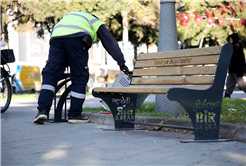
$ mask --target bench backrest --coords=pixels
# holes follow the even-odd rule
[[[181,86],[179,85],[192,86],[196,89],[206,89],[210,87],[213,83],[217,66],[221,51],[222,46],[213,46],[215,47],[200,48],[181,50],[170,51],[154,53],[139,54],[137,58],[132,76],[132,79],[130,87],[143,87],[147,85],[152,86],[156,88],[165,86],[172,87]]]

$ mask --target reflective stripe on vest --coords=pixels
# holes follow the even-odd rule
[[[74,13],[69,13],[66,15],[73,15],[81,17],[85,19],[89,24],[92,30],[93,30],[93,27],[91,21],[88,20],[85,16]]]
[[[58,25],[53,29],[62,28],[66,28],[73,29],[77,29],[82,30],[86,32],[91,36],[90,32],[87,30],[79,26],[75,25]]]
[[[51,85],[45,84],[41,86],[41,90],[45,90],[43,89],[48,90],[49,90],[53,92],[54,94],[55,90],[55,87]]]
[[[70,95],[73,97],[81,99],[85,99],[85,94],[79,93],[72,91],[71,91]]]
[[[97,39],[97,35],[96,33],[98,29],[103,23],[99,19],[95,18],[92,16],[87,16],[92,19],[90,20],[85,16],[78,13],[84,13],[85,15],[89,15],[88,13],[80,12],[72,12],[67,14],[66,14],[62,20],[54,27],[51,37],[57,36],[70,35],[68,34],[78,33],[79,31],[84,32],[91,36],[93,43],[95,43]],[[78,25],[78,23],[76,20],[74,23],[77,22],[77,25],[73,25],[73,21],[71,23],[71,18],[70,20],[66,20],[67,15],[68,16],[75,16],[80,17],[84,19],[84,21],[81,21]],[[86,24],[88,25],[83,27],[83,25],[86,25]],[[94,28],[93,26],[94,23]],[[66,29],[61,29],[64,28]],[[86,22],[88,23],[85,23]],[[75,31],[72,31],[73,30]]]

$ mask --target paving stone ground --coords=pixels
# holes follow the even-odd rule
[[[119,165],[134,165],[138,166],[147,165],[149,166],[158,165],[164,166],[169,165],[202,165],[225,166],[246,166],[246,144],[241,142],[234,141],[230,142],[206,143],[180,143],[180,140],[194,139],[194,135],[166,132],[142,130],[128,131],[105,131],[101,128],[113,128],[113,125],[105,125],[96,123],[80,124],[69,124],[65,122],[61,123],[46,123],[42,125],[33,124],[33,120],[37,113],[36,109],[37,105],[35,101],[13,101],[8,111],[1,115],[1,165],[26,166],[32,165],[36,166],[47,165],[65,165],[69,166],[74,165],[98,165],[102,166]]]

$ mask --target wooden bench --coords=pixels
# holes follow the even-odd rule
[[[133,72],[130,85],[127,87],[97,87],[93,89],[92,93],[94,97],[98,97],[104,100],[112,112],[115,124],[115,129],[133,129],[135,123],[135,113],[137,94],[167,94],[168,100],[173,100],[178,102],[183,106],[190,116],[195,134],[195,140],[213,140],[219,138],[220,114],[225,80],[233,49],[232,45],[226,44],[223,46],[219,46],[181,50],[170,51],[144,54],[139,54],[136,61]]]

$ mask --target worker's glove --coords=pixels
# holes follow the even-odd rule
[[[129,72],[129,71],[128,67],[124,65],[121,65],[120,68],[120,70],[126,74],[127,76]]]

